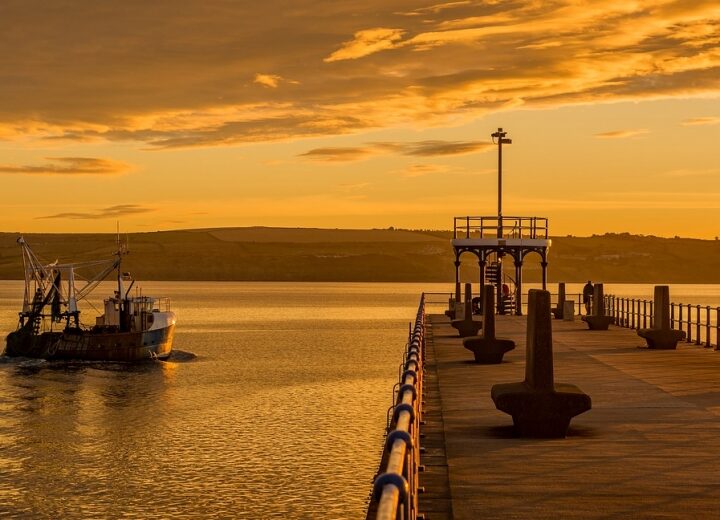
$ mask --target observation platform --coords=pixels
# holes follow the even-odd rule
[[[669,351],[649,351],[634,330],[611,326],[609,331],[589,331],[584,323],[553,320],[555,381],[575,384],[592,397],[592,409],[573,419],[566,439],[514,438],[511,417],[495,408],[489,392],[494,384],[523,380],[525,367],[526,318],[522,316],[497,316],[497,335],[514,340],[517,344],[500,365],[476,365],[444,315],[429,315],[426,339],[425,404],[421,462],[426,470],[418,475],[425,492],[419,495],[419,510],[428,519],[497,519],[720,518],[720,457],[716,456],[720,437],[720,352],[684,343]]]
[[[459,290],[461,257],[468,252],[477,259],[480,275],[479,283],[481,294],[486,283],[486,268],[490,259],[494,257],[495,275],[491,283],[496,284],[497,308],[504,309],[502,301],[505,278],[502,265],[503,257],[508,256],[513,259],[514,277],[509,280],[515,285],[514,297],[516,313],[521,314],[522,308],[522,270],[526,257],[534,253],[540,259],[542,287],[546,288],[547,279],[548,253],[551,241],[548,237],[548,219],[544,217],[502,216],[466,216],[454,218],[454,229],[452,243],[454,254],[456,297],[459,301]]]

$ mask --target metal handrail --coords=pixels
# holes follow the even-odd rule
[[[392,409],[392,419],[389,426],[380,466],[380,474],[376,477],[373,487],[373,498],[377,503],[375,511],[370,510],[367,517],[379,520],[415,520],[418,516],[418,481],[420,448],[419,443],[419,430],[422,411],[422,389],[425,341],[425,294],[422,294],[414,326],[410,334],[402,366],[402,373],[395,403]]]
[[[685,342],[720,349],[720,307],[716,307],[670,302],[670,328],[685,331]],[[653,328],[654,302],[650,300],[618,297],[614,295],[606,295],[606,313],[614,317],[616,325],[632,329]]]
[[[481,238],[548,239],[548,218],[544,217],[512,216],[464,216],[454,218],[454,239],[463,238]]]

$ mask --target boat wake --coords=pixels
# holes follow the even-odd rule
[[[170,355],[165,361],[174,362],[176,363],[189,362],[197,360],[197,355],[193,353],[180,350],[173,350]]]

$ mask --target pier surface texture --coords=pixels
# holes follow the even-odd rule
[[[424,438],[432,441],[432,459],[421,476],[420,512],[426,512],[426,519],[543,519],[674,518],[693,519],[720,518],[720,352],[682,343],[677,350],[650,350],[634,331],[613,326],[607,331],[590,331],[583,322],[552,320],[555,378],[576,382],[593,398],[593,409],[573,419],[565,439],[514,438],[512,419],[495,408],[489,392],[494,384],[521,379],[525,370],[526,320],[523,316],[499,316],[496,323],[497,333],[514,340],[517,346],[500,365],[478,365],[472,361],[446,316],[430,315],[427,336],[427,362],[431,365],[432,383],[425,388],[432,415],[424,427]],[[443,437],[445,461],[440,450]]]

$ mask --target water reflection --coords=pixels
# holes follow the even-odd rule
[[[166,361],[135,365],[92,363],[52,363],[34,360],[0,360],[0,515],[74,518],[103,517],[180,518],[217,517],[252,518],[361,518],[376,465],[385,418],[407,329],[416,308],[419,286],[346,284],[179,284],[159,284],[158,292],[172,296],[178,319],[174,354]],[[5,331],[14,329],[17,309],[5,304],[16,290],[10,282],[0,282],[0,325]]]

